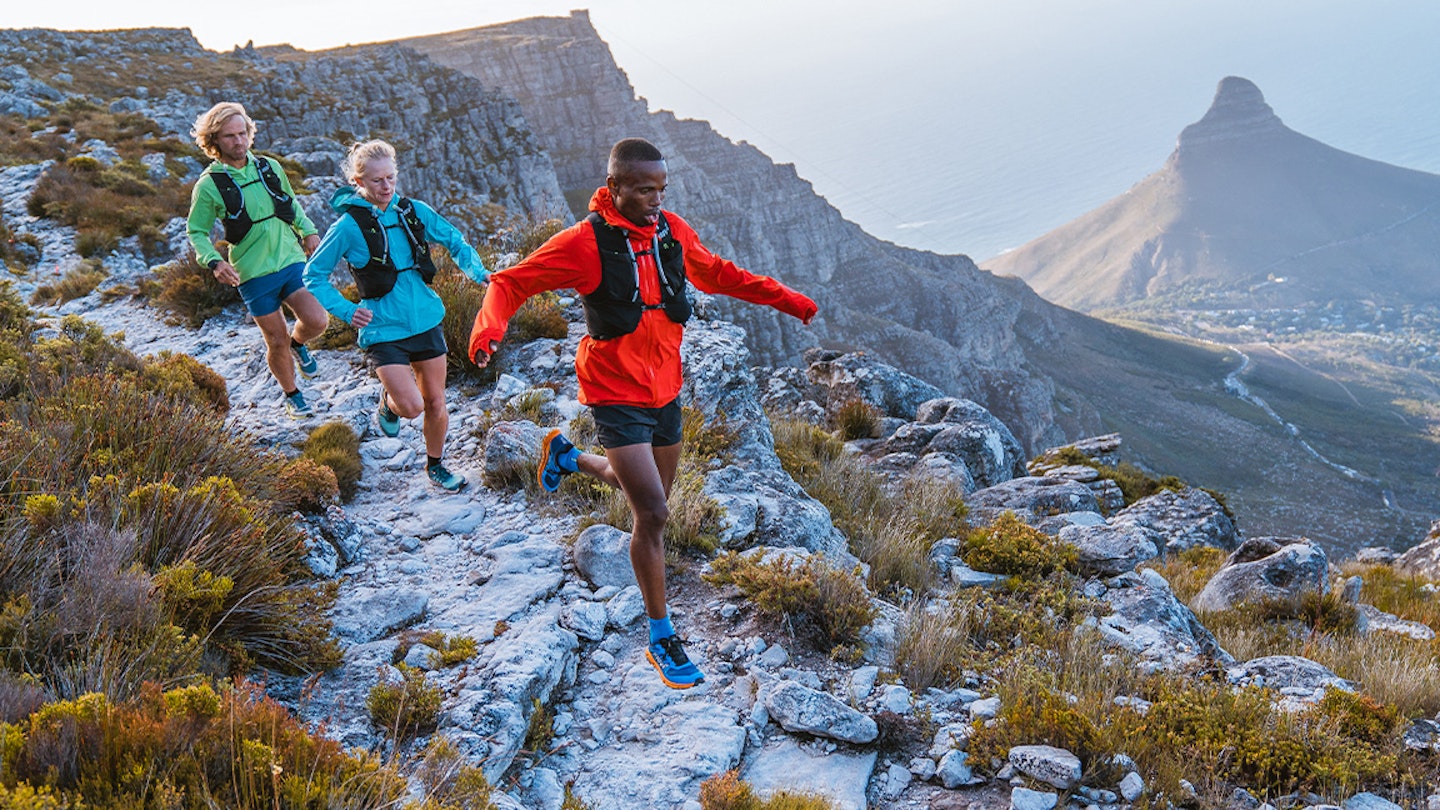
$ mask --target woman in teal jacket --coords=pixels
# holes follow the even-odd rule
[[[374,140],[353,145],[342,167],[354,186],[336,190],[329,204],[342,215],[329,229],[305,267],[303,282],[327,311],[358,329],[358,342],[384,388],[378,404],[378,423],[385,436],[398,436],[401,419],[424,415],[423,430],[428,458],[427,475],[433,483],[450,492],[466,486],[465,478],[447,470],[442,461],[448,418],[445,400],[447,350],[441,325],[445,312],[443,301],[429,286],[435,270],[428,253],[429,242],[446,246],[458,267],[477,283],[485,283],[489,274],[475,250],[453,225],[424,203],[397,196],[396,150],[384,141]],[[330,274],[341,260],[350,264],[362,299],[358,305],[344,298],[330,282]]]

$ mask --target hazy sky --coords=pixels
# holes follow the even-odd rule
[[[753,143],[779,162],[790,162],[846,215],[880,237],[915,246],[987,257],[1032,238],[1115,196],[1160,166],[1182,127],[1202,115],[1220,78],[1234,74],[1255,80],[1287,125],[1345,150],[1427,171],[1440,171],[1440,56],[1431,39],[1440,28],[1440,3],[1426,0],[925,0],[790,2],[736,0],[720,3],[596,0],[587,4],[544,0],[442,0],[387,4],[389,15],[357,11],[359,4],[334,0],[259,0],[230,6],[173,0],[148,0],[136,5],[70,0],[58,4],[8,2],[3,24],[74,29],[153,26],[189,27],[206,48],[284,42],[310,49],[453,30],[535,15],[564,15],[574,6],[589,7],[593,23],[650,107],[708,120],[725,136]]]

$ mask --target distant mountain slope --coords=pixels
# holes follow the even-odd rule
[[[1340,151],[1286,128],[1251,81],[1231,76],[1221,80],[1212,105],[1201,120],[1186,127],[1166,165],[1118,198],[1015,250],[982,263],[994,273],[1019,275],[1048,300],[1085,311],[1204,286],[1224,303],[1238,307],[1292,307],[1308,302],[1372,298],[1393,303],[1440,298],[1440,176],[1396,167]]]

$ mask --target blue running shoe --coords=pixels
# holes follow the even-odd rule
[[[316,373],[318,369],[318,363],[306,345],[300,345],[292,345],[292,352],[296,358],[297,365],[302,375],[307,379],[312,378]]]
[[[689,659],[678,636],[672,635],[660,639],[651,643],[646,650],[646,658],[659,673],[662,681],[668,686],[675,689],[685,689],[690,688],[704,681],[703,673]]]
[[[542,441],[540,459],[537,470],[537,479],[543,489],[548,492],[557,491],[564,477],[578,471],[577,462],[579,452],[567,438],[562,435],[561,430],[557,428],[550,431]]]
[[[284,406],[289,416],[293,419],[301,419],[309,416],[314,413],[313,409],[306,401],[301,391],[297,390],[294,394],[288,395],[284,398]]]
[[[385,395],[382,391],[377,414],[377,420],[382,433],[388,437],[396,437],[400,430],[400,417],[387,407]]]
[[[451,472],[442,463],[427,467],[427,476],[433,484],[449,492],[456,492],[464,488],[468,482],[465,477]]]

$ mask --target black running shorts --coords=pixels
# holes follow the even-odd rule
[[[617,405],[592,406],[592,413],[596,424],[598,441],[606,449],[639,444],[650,444],[655,447],[671,446],[680,443],[682,435],[682,413],[677,399],[662,407],[652,408]]]

